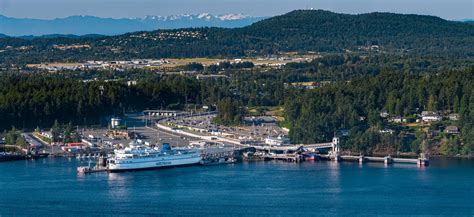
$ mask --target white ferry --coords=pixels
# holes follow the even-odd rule
[[[128,170],[137,170],[176,166],[198,164],[200,163],[201,157],[200,151],[196,149],[171,149],[170,145],[166,143],[163,144],[161,148],[156,147],[152,148],[143,145],[135,141],[129,144],[131,145],[123,149],[114,150],[114,156],[108,159],[108,170],[112,172]]]

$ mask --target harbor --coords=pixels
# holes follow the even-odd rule
[[[127,166],[124,165],[124,170],[156,169],[162,167],[173,167],[199,164],[204,166],[235,163],[245,161],[262,161],[275,160],[284,161],[290,163],[300,163],[304,161],[311,161],[356,162],[360,164],[369,163],[381,163],[385,165],[396,164],[413,164],[419,167],[425,167],[429,166],[429,159],[422,153],[419,158],[400,158],[388,156],[381,157],[371,156],[340,155],[339,148],[338,138],[334,138],[332,143],[316,144],[305,146],[297,146],[277,147],[265,146],[237,148],[223,144],[217,145],[214,143],[209,147],[202,147],[202,145],[206,146],[207,142],[200,142],[201,148],[194,147],[189,147],[185,149],[180,149],[176,152],[178,156],[188,152],[198,154],[194,160],[187,160],[187,158],[178,158],[184,159],[173,163],[173,155],[166,154],[172,150],[169,144],[164,143],[160,149],[154,149],[151,151],[145,147],[137,146],[136,142],[132,142],[130,146],[122,151],[115,151],[116,156],[118,153],[118,158],[113,155],[107,155],[111,160],[106,157],[97,155],[97,163],[93,166],[90,159],[87,167],[83,166],[77,168],[78,173],[85,174],[99,172],[108,172],[120,170],[114,165],[122,159],[126,159]],[[145,161],[150,162],[156,154],[167,158],[167,160],[162,159],[147,165],[142,165],[138,162]],[[330,149],[326,155],[319,152],[324,149]],[[108,164],[112,163],[112,168]]]
[[[356,162],[321,160],[323,161],[302,161],[298,163],[289,163],[279,160],[232,163],[209,166],[192,166],[134,172],[114,173],[101,172],[84,175],[76,174],[74,168],[88,164],[88,159],[79,160],[75,158],[45,158],[34,161],[13,161],[0,164],[2,190],[0,194],[0,206],[10,208],[1,210],[3,216],[49,216],[53,210],[60,215],[84,215],[84,213],[93,213],[97,215],[112,215],[143,216],[143,212],[167,216],[176,214],[178,208],[180,215],[196,216],[203,215],[223,215],[230,211],[241,216],[270,215],[277,213],[287,216],[317,214],[323,210],[328,215],[337,215],[350,216],[363,210],[371,210],[375,213],[406,216],[421,215],[460,216],[471,212],[474,208],[471,203],[466,203],[472,195],[473,164],[470,160],[437,158],[432,160],[429,168],[424,169],[412,164],[401,164],[365,163],[360,165]],[[23,203],[31,205],[21,207],[16,198],[22,198]],[[52,206],[52,202],[62,204]],[[260,206],[254,205],[257,200]]]
[[[162,110],[147,110],[140,114],[111,118],[109,129],[83,129],[81,142],[73,142],[62,144],[47,144],[48,134],[43,132],[25,133],[27,140],[37,149],[25,150],[25,154],[13,153],[0,155],[0,161],[44,158],[45,157],[59,157],[74,158],[83,163],[76,169],[78,173],[84,174],[122,170],[131,170],[156,169],[162,167],[168,167],[200,165],[204,166],[240,163],[247,161],[282,161],[290,163],[301,163],[305,161],[315,161],[352,162],[360,164],[369,163],[380,163],[385,165],[396,164],[412,164],[422,168],[430,165],[430,158],[422,152],[418,158],[410,158],[387,155],[383,156],[355,155],[348,154],[340,149],[340,137],[335,137],[329,142],[314,144],[291,144],[286,138],[287,132],[275,125],[271,118],[263,119],[264,125],[235,128],[214,125],[210,122],[216,114],[215,112],[191,113],[182,111]],[[195,154],[192,159],[186,160],[181,159],[187,152]],[[143,160],[151,163],[143,164],[137,163]],[[123,125],[134,126],[124,130]],[[174,161],[174,156],[182,160]]]

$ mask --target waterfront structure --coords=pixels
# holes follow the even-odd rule
[[[290,142],[289,138],[285,137],[280,135],[281,136],[275,137],[268,137],[265,139],[265,143],[268,145],[275,146],[279,146],[283,145],[290,144]]]

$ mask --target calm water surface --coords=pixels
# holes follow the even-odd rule
[[[74,160],[56,158],[33,161],[23,161],[0,163],[0,216],[84,216],[88,215],[105,216],[139,216],[162,215],[211,216],[299,216],[307,215],[328,216],[363,216],[367,215],[386,216],[474,216],[474,161],[460,160],[434,159],[429,168],[419,168],[415,165],[393,165],[386,167],[382,164],[365,164],[360,166],[356,163],[308,162],[297,164],[278,162],[257,162],[203,167],[199,166],[113,174],[101,173],[80,176],[76,175],[76,166],[86,164]]]

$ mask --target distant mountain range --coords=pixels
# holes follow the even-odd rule
[[[0,63],[10,64],[52,62],[58,61],[123,60],[138,58],[168,58],[209,57],[228,58],[248,56],[264,56],[278,54],[285,52],[318,52],[333,53],[374,52],[421,55],[436,55],[464,57],[474,58],[474,25],[458,21],[449,21],[433,16],[411,15],[387,13],[374,13],[355,15],[343,14],[320,10],[298,10],[282,15],[266,19],[241,28],[204,28],[163,30],[132,32],[121,35],[112,36],[64,37],[44,37],[27,40],[23,37],[0,38]],[[144,20],[157,20],[165,18],[149,18]],[[208,20],[202,17],[198,19]]]
[[[149,31],[159,29],[198,28],[196,27],[219,27],[228,28],[243,27],[264,19],[266,17],[253,17],[241,14],[235,14],[213,15],[206,13],[195,15],[183,14],[185,15],[161,16],[146,16],[142,18],[126,18],[118,19],[94,17],[95,16],[72,16],[64,18],[59,18],[50,20],[19,18],[13,18],[0,15],[0,21],[1,25],[0,32],[0,37],[11,36],[31,36],[54,35],[60,34],[63,35],[88,35],[92,34],[107,35],[117,35],[129,32],[142,31]]]

